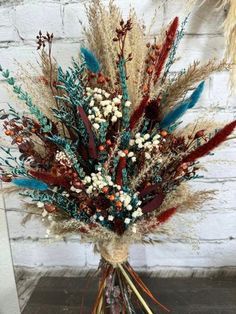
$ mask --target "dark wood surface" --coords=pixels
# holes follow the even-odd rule
[[[173,314],[236,314],[236,278],[219,279],[181,278],[160,278],[141,276],[144,281],[160,302],[167,306]],[[91,309],[97,290],[97,277],[92,277],[87,278],[49,277],[42,277],[39,281],[34,291],[31,296],[29,301],[22,314],[91,314]],[[151,306],[155,314],[164,312],[159,310],[156,306]],[[84,302],[83,310],[80,313],[80,309],[82,298]],[[142,313],[140,310],[136,313]]]

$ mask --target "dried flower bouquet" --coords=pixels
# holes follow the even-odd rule
[[[228,138],[236,126],[236,120],[218,130],[210,129],[212,124],[206,125],[204,130],[193,125],[190,133],[180,128],[182,116],[196,105],[204,89],[204,81],[210,74],[231,67],[225,62],[216,63],[213,59],[204,64],[196,62],[177,74],[169,73],[175,60],[177,47],[184,33],[185,20],[180,26],[178,16],[173,20],[164,32],[152,42],[147,40],[148,35],[132,9],[127,21],[123,20],[119,10],[112,1],[106,9],[99,0],[92,0],[87,9],[89,27],[85,30],[86,46],[81,47],[79,60],[74,59],[70,68],[64,70],[58,65],[52,56],[53,34],[39,32],[37,39],[38,48],[41,52],[41,75],[35,78],[28,75],[29,93],[25,92],[8,70],[0,69],[3,77],[25,106],[25,111],[19,112],[10,104],[8,110],[1,110],[0,116],[5,134],[11,141],[10,149],[2,142],[1,149],[5,155],[0,162],[1,180],[10,184],[6,192],[18,191],[27,201],[30,213],[40,213],[52,233],[62,235],[73,233],[81,234],[82,239],[94,243],[102,257],[100,268],[101,279],[98,293],[92,313],[135,313],[136,302],[148,313],[153,313],[141,294],[145,294],[167,311],[152,294],[127,262],[129,244],[137,242],[147,243],[151,234],[168,231],[162,225],[178,211],[199,205],[208,196],[206,192],[191,194],[185,183],[198,177],[199,159],[209,153]],[[19,152],[16,158],[11,148],[17,148]],[[136,296],[133,301],[130,291]]]

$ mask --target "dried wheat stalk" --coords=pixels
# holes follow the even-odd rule
[[[236,1],[234,0],[220,0],[219,5],[220,8],[223,8],[228,5],[229,9],[223,25],[224,29],[225,43],[225,55],[228,61],[232,63],[234,65],[233,66],[230,73],[231,91],[233,91],[233,87],[235,87],[236,77]]]
[[[186,94],[186,91],[189,91],[193,89],[197,83],[201,81],[206,79],[211,73],[226,70],[228,70],[232,67],[223,59],[219,64],[215,60],[211,60],[201,66],[199,61],[194,62],[184,73],[180,73],[177,78],[173,83],[169,81],[169,85],[164,88],[165,93],[163,96],[162,108],[163,108],[162,112],[164,113],[169,110],[173,108],[175,104],[181,100]]]
[[[92,0],[91,3],[87,7],[87,11],[89,26],[85,31],[86,41],[89,48],[96,54],[102,65],[102,72],[111,79],[110,84],[111,88],[115,89],[116,87],[115,83],[116,79],[116,64],[119,48],[117,44],[112,41],[115,36],[115,27],[118,26],[122,18],[119,8],[115,5],[113,0],[109,2],[108,9],[103,5],[100,0]],[[141,97],[139,88],[142,84],[144,76],[144,68],[147,51],[146,42],[146,38],[142,24],[138,19],[134,10],[131,9],[129,15],[132,21],[132,29],[127,36],[126,45],[126,52],[128,55],[131,51],[133,58],[131,62],[127,63],[127,72],[129,77],[128,84],[129,95],[134,107],[139,104]]]

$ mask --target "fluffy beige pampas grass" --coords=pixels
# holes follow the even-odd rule
[[[223,10],[227,9],[227,14],[223,24],[224,35],[225,39],[225,56],[229,63],[232,63],[232,67],[230,71],[230,82],[231,92],[232,92],[236,85],[236,1],[234,0],[220,0],[216,1],[209,1],[209,3],[215,6],[217,10]],[[207,0],[203,1],[202,0],[201,6],[205,1]],[[197,1],[194,2],[197,4]]]
[[[231,91],[233,91],[233,89],[236,85],[236,1],[234,0],[220,0],[220,8],[223,8],[228,5],[229,9],[228,8],[228,13],[225,20],[223,25],[224,29],[225,41],[226,45],[225,50],[225,54],[229,62],[231,62],[233,65],[231,72],[230,78],[231,86]]]
[[[119,7],[116,6],[114,1],[110,0],[108,6],[103,5],[102,0],[91,0],[90,4],[87,7],[87,12],[89,25],[87,29],[85,29],[85,34],[87,45],[96,55],[102,64],[104,74],[110,78],[110,84],[113,89],[116,87],[115,80],[116,82],[116,62],[119,49],[118,45],[113,42],[113,38],[115,37],[115,28],[118,27],[122,17]],[[134,106],[139,103],[141,96],[139,92],[139,88],[142,84],[143,76],[144,78],[145,61],[147,50],[146,44],[147,40],[144,32],[144,28],[142,24],[138,19],[134,10],[130,8],[129,16],[132,20],[132,29],[127,36],[126,45],[126,54],[132,53],[133,60],[127,64],[127,71],[129,78],[128,83],[128,87],[130,99]]]

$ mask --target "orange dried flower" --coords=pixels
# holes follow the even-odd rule
[[[121,201],[117,201],[116,203],[116,207],[120,207],[118,208],[122,207],[122,202]]]
[[[6,130],[5,133],[5,135],[10,136],[11,132],[10,130]]]
[[[151,65],[147,68],[146,72],[149,74],[152,74],[154,70],[154,66],[152,65]]]
[[[104,151],[105,149],[104,145],[101,145],[98,147],[99,151]]]
[[[104,84],[106,81],[106,79],[104,75],[100,73],[99,72],[97,82],[100,84]]]
[[[103,187],[102,190],[103,193],[107,193],[109,189],[108,187]]]
[[[22,143],[23,139],[21,136],[17,136],[16,139],[17,144],[18,143]]]
[[[112,194],[108,196],[108,199],[111,201],[113,201],[115,198],[116,197]]]
[[[166,137],[168,134],[166,130],[162,130],[160,133],[162,137]]]

